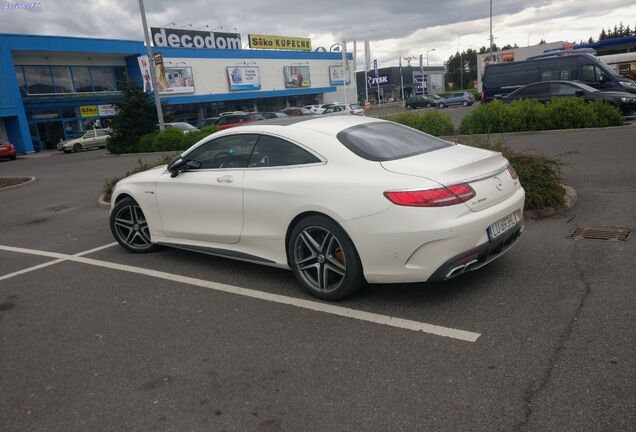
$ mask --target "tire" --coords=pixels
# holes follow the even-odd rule
[[[439,103],[438,107],[440,108],[444,108],[447,106],[443,103]]]
[[[409,110],[413,109],[414,108],[410,105],[406,105],[406,109]]]
[[[117,242],[124,248],[131,252],[138,253],[145,253],[154,251],[159,249],[158,245],[152,243],[149,232],[148,225],[142,210],[139,205],[134,199],[127,197],[118,202],[114,207],[110,216],[110,225],[111,231]]]
[[[463,101],[462,104],[465,108],[467,106],[469,105],[468,101]]]
[[[15,155],[11,155],[10,158],[10,160],[16,160],[17,156]]]
[[[431,106],[431,103],[427,103],[426,107],[429,108],[431,108],[432,104]]]
[[[289,236],[287,248],[289,263],[297,279],[303,288],[313,296],[321,299],[334,301],[350,296],[361,288],[364,281],[361,261],[353,243],[341,227],[331,220],[325,217],[316,215],[304,218],[294,226]]]
[[[73,147],[73,152],[81,152],[83,149],[82,145],[78,143],[76,143]]]

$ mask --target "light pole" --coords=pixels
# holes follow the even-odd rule
[[[426,51],[426,60],[427,80],[427,94],[430,94],[430,78],[429,80],[431,73],[430,75],[429,64],[429,52],[431,52],[437,50],[434,48]]]
[[[492,23],[492,0],[490,0],[490,56],[489,54],[490,59],[489,64],[493,64],[493,42]]]
[[[143,0],[139,0],[139,4],[143,27],[144,31],[145,41],[148,59],[150,66],[150,72],[153,88],[153,93],[160,131],[163,131],[165,127],[159,93],[154,63],[154,59],[148,30]]]

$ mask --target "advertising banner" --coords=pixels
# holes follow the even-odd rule
[[[252,90],[258,90],[261,88],[260,79],[260,70],[258,66],[229,66],[226,68],[230,92],[231,91]]]
[[[299,65],[295,66],[284,66],[283,69],[285,84],[285,88],[306,88],[311,86],[310,73],[310,69],[308,65]]]
[[[191,67],[169,67],[164,68],[165,72],[161,79],[158,78],[159,93],[163,95],[166,94],[175,94],[194,93],[195,89],[193,75]]]
[[[367,86],[370,88],[379,86],[381,87],[390,85],[390,78],[389,74],[385,73],[380,73],[379,75],[375,76],[371,75],[367,76]]]
[[[113,105],[107,104],[109,105],[99,105],[97,106],[99,115],[102,116],[114,116],[116,113],[116,109],[114,105]]]
[[[159,28],[151,27],[151,37],[155,47],[193,48],[222,49],[242,49],[241,38],[240,33],[228,33],[168,28]]]
[[[307,38],[294,37],[276,36],[266,35],[250,34],[248,35],[249,43],[249,47],[255,49],[291,50],[300,51],[311,51],[311,39]]]
[[[426,92],[427,94],[427,75],[422,73],[421,71],[413,71],[413,81],[416,85],[416,95],[420,96],[425,94]]]
[[[346,79],[345,77],[345,68],[341,65],[333,65],[329,67],[330,83],[332,85],[344,85],[346,80],[346,84],[350,84],[351,80],[350,73],[346,73]]]
[[[143,83],[143,91],[148,92],[153,90],[152,81],[150,71],[150,66],[149,59],[147,55],[137,57]]]

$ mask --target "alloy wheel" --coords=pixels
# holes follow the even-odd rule
[[[293,261],[303,281],[314,290],[323,293],[329,293],[338,289],[346,277],[346,259],[341,244],[334,234],[325,228],[317,226],[310,226],[302,230],[296,237],[293,250]]]
[[[130,204],[120,208],[115,215],[113,223],[115,233],[121,242],[132,249],[145,249],[151,246],[150,236],[147,222],[141,208],[135,204]]]

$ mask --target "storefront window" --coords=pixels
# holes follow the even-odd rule
[[[128,78],[127,75],[126,67],[122,66],[114,66],[113,69],[115,77],[115,81],[116,87],[117,90],[121,90],[126,83]]]
[[[67,118],[74,118],[78,117],[77,108],[75,107],[66,107],[62,108],[62,117]]]
[[[27,94],[39,94],[54,93],[55,89],[53,85],[50,69],[48,66],[24,66],[23,68],[26,81]]]
[[[115,91],[115,84],[114,80],[113,71],[111,67],[94,67],[90,69],[93,83],[94,92],[111,91]]]
[[[15,66],[15,70],[17,82],[20,90],[21,96],[25,96],[27,95],[25,83],[24,72],[23,74],[22,66]]]
[[[51,66],[51,72],[55,86],[55,93],[72,93],[73,91],[72,81],[69,67],[65,66]]]
[[[70,139],[80,137],[83,133],[79,120],[73,121],[64,121],[63,123],[64,131],[66,139]]]
[[[73,82],[74,86],[76,92],[92,92],[93,90],[91,83],[90,73],[88,67],[81,66],[79,67],[72,67],[71,69],[73,78]]]

